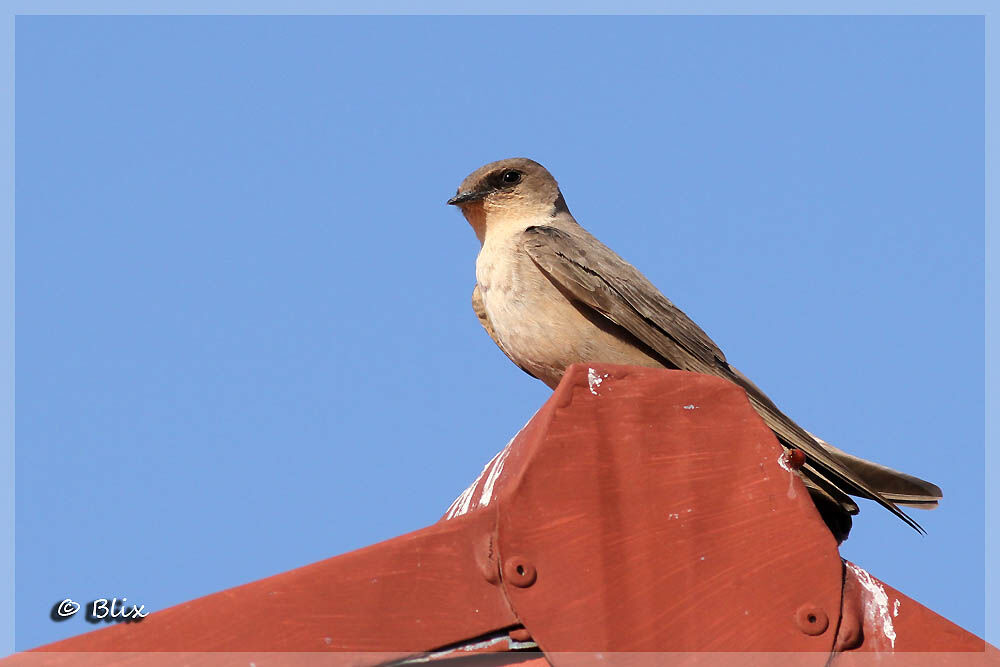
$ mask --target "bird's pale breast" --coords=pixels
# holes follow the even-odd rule
[[[557,385],[567,367],[574,363],[598,362],[663,367],[660,363],[622,338],[614,325],[589,309],[579,309],[561,293],[519,246],[519,237],[515,235],[502,239],[488,239],[477,258],[477,276],[484,307],[502,347],[518,364],[553,388]]]

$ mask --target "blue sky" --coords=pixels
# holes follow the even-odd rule
[[[482,332],[468,304],[478,243],[459,213],[443,204],[466,174],[486,161],[521,155],[536,158],[556,175],[576,219],[640,269],[714,338],[730,358],[803,426],[849,451],[930,479],[946,491],[941,509],[915,515],[930,533],[921,537],[867,501],[842,554],[920,602],[981,636],[984,632],[984,20],[980,17],[337,17],[19,17],[16,22],[16,191],[17,257],[16,646],[20,650],[91,629],[81,618],[53,624],[48,611],[57,600],[126,595],[152,611],[430,525],[550,393],[513,366]]]

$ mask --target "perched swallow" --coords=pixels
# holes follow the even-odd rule
[[[853,456],[813,436],[785,415],[754,383],[729,364],[717,345],[641,273],[581,227],[572,216],[555,179],[543,166],[527,158],[513,158],[487,164],[468,175],[448,203],[459,207],[482,245],[476,264],[477,283],[472,296],[474,311],[494,342],[520,368],[554,389],[572,363],[598,362],[684,370],[719,376],[745,389],[751,403],[784,447],[801,449],[807,459],[799,471],[819,511],[839,541],[845,540],[858,507],[849,495],[873,499],[919,532],[924,530],[897,505],[929,509],[936,507],[943,494],[935,484]]]

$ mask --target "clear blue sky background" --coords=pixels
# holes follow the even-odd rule
[[[916,515],[930,533],[923,538],[867,501],[842,553],[905,593],[976,633],[984,633],[984,20],[976,17],[21,17],[16,22],[16,195],[17,255],[16,645],[21,650],[92,628],[79,617],[57,625],[48,618],[54,601],[124,595],[154,610],[367,545],[432,523],[550,393],[513,366],[482,332],[468,304],[478,243],[459,213],[443,204],[466,174],[484,162],[519,154],[536,158],[555,174],[577,219],[640,269],[714,338],[730,358],[802,425],[845,449],[933,480],[946,491],[941,509]]]

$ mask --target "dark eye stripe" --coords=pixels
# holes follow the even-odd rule
[[[495,171],[488,175],[485,184],[489,189],[496,190],[506,190],[520,183],[523,179],[524,173],[515,169],[505,169],[503,170]]]

